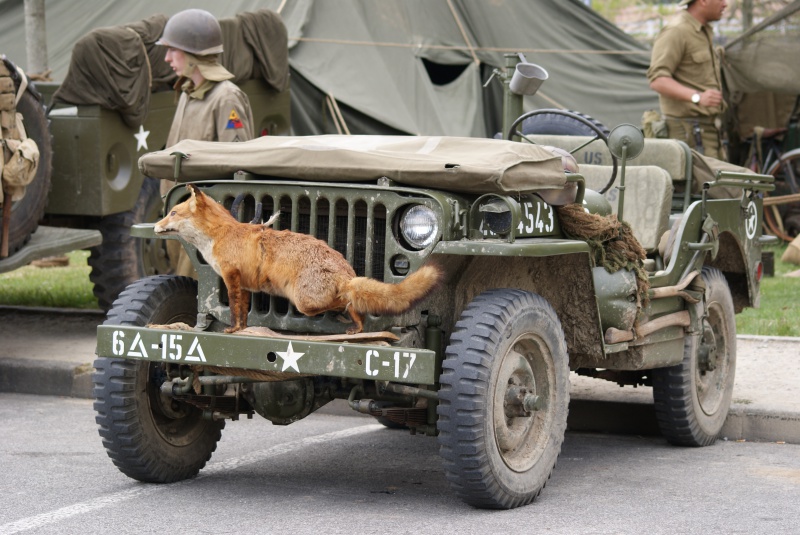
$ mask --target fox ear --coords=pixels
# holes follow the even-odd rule
[[[205,196],[201,190],[195,184],[189,183],[186,186],[187,190],[189,190],[191,195],[190,200],[190,207],[193,209],[199,201],[200,204],[205,201]]]
[[[202,203],[203,194],[201,190],[194,184],[190,183],[186,185],[186,189],[190,192],[191,196],[189,200],[189,208],[191,212],[194,212],[196,209],[198,201]]]

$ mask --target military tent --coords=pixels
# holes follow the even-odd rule
[[[796,58],[800,45],[800,0],[796,0],[748,30],[725,45],[722,65],[727,93],[731,126],[732,161],[744,164],[749,152],[749,144],[745,143],[741,148],[738,143],[752,136],[757,127],[772,129],[786,128],[793,113],[795,126],[786,136],[784,150],[796,149],[800,143],[796,125],[800,102],[800,65]]]
[[[225,2],[195,0],[190,6],[206,9],[221,19],[242,12],[268,8],[279,12],[288,28],[294,128],[299,135],[337,132],[478,136],[490,136],[500,128],[501,87],[495,80],[484,86],[494,70],[504,65],[504,53],[523,52],[529,61],[545,67],[550,76],[536,96],[526,98],[525,108],[557,107],[579,110],[610,126],[623,122],[638,124],[642,111],[658,105],[644,78],[650,51],[577,0],[236,0]],[[54,79],[64,80],[73,43],[92,29],[138,21],[157,13],[170,15],[189,6],[176,0],[124,2],[109,0],[87,0],[80,2],[46,1],[47,46]],[[0,51],[25,68],[23,0],[0,0]]]

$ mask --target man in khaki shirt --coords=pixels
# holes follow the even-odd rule
[[[215,17],[206,11],[195,9],[188,9],[171,17],[165,27],[162,37],[157,43],[167,47],[166,60],[179,77],[175,86],[181,93],[166,145],[169,147],[184,139],[231,142],[246,141],[254,138],[252,113],[247,95],[229,80],[234,76],[218,62],[218,56],[223,52],[221,28]],[[167,241],[167,249],[172,267],[176,274],[196,277],[196,273],[186,253],[177,241]],[[163,195],[175,184],[171,181],[162,181],[161,190]]]
[[[679,5],[688,7],[679,13],[677,18],[662,29],[654,42],[651,63],[647,75],[651,88],[658,93],[662,114],[665,116],[670,138],[681,140],[705,155],[724,160],[725,156],[720,134],[720,116],[725,107],[721,91],[720,64],[713,47],[713,30],[708,23],[720,20],[727,5],[726,0],[682,0]]]

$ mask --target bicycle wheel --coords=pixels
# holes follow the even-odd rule
[[[765,173],[773,176],[779,180],[783,180],[792,193],[800,193],[800,182],[798,181],[800,176],[800,147],[787,152],[782,155],[779,160],[775,161]]]

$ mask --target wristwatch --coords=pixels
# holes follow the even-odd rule
[[[698,104],[700,101],[701,97],[700,93],[694,93],[691,97],[691,102],[695,104]]]

